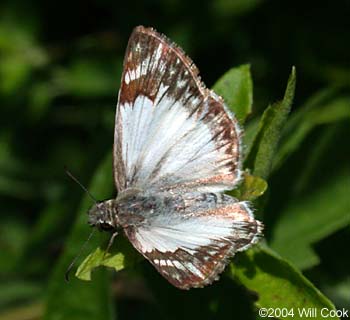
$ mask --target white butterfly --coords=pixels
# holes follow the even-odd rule
[[[246,249],[257,242],[262,233],[263,225],[255,219],[247,202],[241,202],[220,192],[233,189],[241,178],[241,131],[236,119],[227,109],[221,97],[206,88],[200,80],[197,69],[183,51],[153,29],[140,26],[133,31],[127,47],[116,115],[114,147],[114,172],[118,198],[96,204],[89,212],[89,223],[102,229],[114,229],[121,227],[135,248],[171,283],[181,289],[204,286],[215,280],[235,253]]]

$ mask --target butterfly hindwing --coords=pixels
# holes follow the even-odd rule
[[[192,287],[202,287],[216,280],[225,267],[229,260],[235,253],[246,249],[258,240],[262,233],[262,225],[259,221],[255,220],[247,203],[238,201],[228,195],[211,193],[190,193],[183,195],[166,195],[163,200],[166,205],[163,209],[165,214],[155,212],[147,217],[147,223],[137,228],[131,227],[125,229],[125,233],[139,252],[143,254],[170,283],[182,289],[188,289]]]
[[[197,69],[189,58],[176,46],[163,36],[149,28],[137,27],[130,38],[124,61],[124,69],[117,108],[115,132],[114,159],[115,179],[118,191],[132,188],[162,190],[176,189],[210,191],[221,191],[233,188],[239,179],[240,171],[240,131],[236,120],[227,110],[221,98],[204,87],[199,78]]]

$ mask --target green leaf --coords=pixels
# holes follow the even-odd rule
[[[317,308],[320,312],[313,319],[327,319],[320,316],[321,308],[335,309],[334,305],[300,272],[289,263],[270,250],[261,246],[256,247],[240,254],[236,257],[235,264],[231,263],[229,272],[228,273],[230,277],[240,282],[250,290],[257,293],[258,300],[256,302],[257,308],[280,308],[293,309],[294,313],[294,317],[289,317],[292,319],[304,319],[305,317],[299,315],[298,309]]]
[[[82,245],[91,231],[87,224],[87,212],[91,204],[91,199],[87,196],[85,196],[79,209],[77,219],[73,227],[72,232],[67,241],[65,250],[54,269],[50,280],[49,285],[45,315],[44,319],[48,320],[73,319],[79,320],[98,319],[111,319],[113,314],[112,310],[109,290],[110,286],[107,270],[101,269],[96,275],[95,281],[89,282],[85,282],[72,278],[68,284],[64,280],[64,276],[69,264],[78,253]],[[108,156],[98,169],[89,188],[90,192],[98,198],[105,198],[112,195],[113,186],[112,177],[112,157]],[[87,245],[88,249],[96,248],[101,242],[100,237],[93,237]]]
[[[274,160],[273,169],[277,170],[293,152],[294,153],[308,135],[316,126],[328,124],[346,119],[350,119],[350,96],[334,97],[330,100],[329,96],[332,95],[334,90],[324,90],[312,98],[312,102],[302,107],[294,114],[291,117],[286,125],[286,137],[281,141],[281,145]]]
[[[314,190],[310,193],[304,194],[302,198],[299,197],[298,201],[291,201],[282,213],[276,223],[271,241],[271,247],[284,257],[291,261],[300,268],[308,268],[318,263],[318,257],[313,251],[311,246],[321,239],[350,223],[350,200],[349,196],[350,184],[350,169],[344,172],[340,172],[318,188]]]
[[[248,121],[250,122],[245,123],[244,127],[243,142],[244,150],[250,150],[254,141],[259,125],[259,118],[257,117],[255,118]],[[243,154],[245,162],[245,160],[247,156],[246,152],[244,152]]]
[[[124,267],[125,256],[121,253],[112,256],[111,254],[105,254],[105,250],[102,250],[98,247],[94,252],[87,256],[85,260],[81,264],[77,270],[76,275],[79,279],[84,280],[91,280],[91,270],[101,265],[113,267],[117,271],[122,270]]]
[[[252,109],[253,91],[253,87],[249,65],[242,65],[242,66],[231,69],[227,72],[214,84],[213,89],[218,95],[222,96],[225,102],[235,114],[240,123],[243,124],[248,115],[251,113]]]
[[[231,195],[241,200],[245,200],[252,201],[263,195],[267,188],[267,182],[261,178],[259,177],[250,175],[248,172],[244,172],[243,175],[243,180],[238,188],[228,193]]]
[[[252,173],[265,179],[269,176],[271,170],[273,158],[280,138],[282,129],[286,122],[288,116],[290,112],[295,90],[296,76],[295,68],[293,67],[291,74],[289,78],[285,94],[283,100],[268,107],[263,114],[258,130],[246,160],[245,167],[251,168],[253,169]]]
[[[332,301],[336,301],[337,305],[345,307],[346,309],[350,309],[350,277],[346,276],[343,278],[341,278],[326,284],[323,287],[324,292],[329,296],[332,297]]]
[[[77,270],[76,275],[79,279],[84,280],[91,280],[91,272],[96,268],[100,266],[104,266],[114,268],[117,272],[123,269],[128,267],[132,267],[136,262],[142,259],[142,256],[138,254],[125,237],[117,237],[116,242],[113,246],[114,249],[112,253],[107,253],[99,247],[96,250],[86,257]]]

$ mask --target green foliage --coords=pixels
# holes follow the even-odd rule
[[[314,128],[321,125],[331,124],[343,120],[350,119],[350,97],[347,95],[337,95],[337,90],[335,88],[323,90],[311,97],[309,101],[301,108],[291,116],[286,125],[285,131],[288,133],[284,138],[275,158],[273,167],[276,169],[283,164],[283,163],[292,153],[296,151],[303,141]]]
[[[111,299],[109,282],[110,278],[106,270],[101,270],[96,276],[96,280],[90,285],[72,278],[69,283],[64,281],[64,275],[70,262],[72,261],[79,251],[82,245],[81,239],[87,239],[90,230],[86,227],[86,213],[91,205],[91,199],[86,195],[83,200],[78,213],[77,219],[73,227],[70,235],[66,242],[66,247],[55,267],[50,278],[44,319],[65,319],[70,318],[77,319],[95,319],[100,317],[104,319],[112,318]],[[94,176],[90,189],[90,191],[98,197],[107,194],[112,194],[111,165],[112,157],[108,156],[97,170]],[[93,237],[88,244],[89,248],[98,245],[102,239],[101,238]]]
[[[241,200],[252,201],[256,200],[256,199],[264,194],[268,187],[267,182],[263,179],[257,176],[253,176],[248,173],[249,172],[244,172],[242,181],[239,186],[239,187],[231,191],[230,194],[231,195]]]
[[[1,81],[0,90],[3,94],[8,95],[21,88],[21,87],[29,78],[32,72],[46,65],[48,58],[44,50],[39,46],[37,44],[34,38],[33,30],[28,30],[28,26],[24,25],[22,26],[14,25],[9,16],[1,20],[0,27],[0,50],[2,54],[2,57],[0,61],[0,77]]]
[[[84,280],[91,280],[91,271],[95,268],[101,265],[114,268],[116,272],[124,269],[125,261],[125,255],[120,252],[112,256],[111,254],[107,253],[99,248],[97,248],[94,252],[87,256],[85,260],[81,264],[77,270],[76,275],[79,279]]]
[[[47,4],[16,0],[0,3],[0,97],[1,101],[0,134],[0,188],[1,210],[0,239],[0,318],[5,320],[48,319],[259,319],[257,309],[261,307],[293,308],[302,307],[350,308],[350,258],[346,251],[350,239],[349,192],[350,134],[349,47],[347,18],[350,14],[349,6],[316,6],[312,3],[287,1],[281,5],[260,0],[203,2],[157,1],[125,2],[121,11],[117,2],[59,2],[53,9]],[[112,173],[112,154],[114,115],[124,51],[131,29],[140,23],[155,27],[182,46],[201,70],[203,80],[225,99],[227,106],[235,113],[244,132],[244,174],[241,184],[229,193],[239,199],[251,201],[258,219],[265,223],[265,236],[261,244],[236,255],[219,281],[206,288],[183,292],[169,285],[120,233],[108,254],[104,252],[111,235],[95,232],[86,246],[82,247],[91,230],[87,225],[87,211],[93,203],[86,195],[81,201],[83,191],[65,176],[63,168],[66,164],[98,200],[115,196]],[[298,70],[298,90],[291,110],[295,87],[295,72],[293,68],[282,102],[272,103],[281,96],[288,71],[295,64]],[[68,284],[63,280],[68,265],[81,251]]]
[[[254,140],[246,160],[245,166],[252,169],[254,174],[266,179],[269,175],[271,170],[273,158],[281,135],[281,131],[285,123],[290,112],[295,90],[295,80],[296,82],[295,68],[293,68],[287,86],[283,100],[268,107],[263,114]]]
[[[104,266],[108,267],[113,268],[117,271],[123,270],[125,268],[133,267],[135,263],[141,260],[141,256],[137,254],[130,244],[124,237],[117,237],[115,241],[117,242],[114,247],[112,253],[107,252],[98,247],[95,251],[88,255],[76,271],[76,275],[79,279],[84,280],[91,280],[91,272],[96,268],[100,266]]]
[[[304,269],[319,263],[319,259],[312,248],[313,244],[340,229],[350,224],[350,201],[349,197],[350,183],[350,170],[346,170],[333,177],[326,185],[322,185],[311,192],[298,201],[290,204],[282,213],[280,218],[274,229],[274,236],[271,243],[272,248],[291,261],[297,266]],[[333,199],[337,199],[336,203]]]
[[[225,97],[225,103],[229,106],[231,110],[234,110],[236,116],[240,123],[244,123],[245,120],[249,115],[252,111],[253,87],[249,65],[243,65],[237,68],[233,68],[227,72],[214,84],[213,89],[216,93],[220,95]]]
[[[320,311],[323,307],[332,310],[334,309],[333,304],[308,280],[298,270],[285,260],[268,249],[258,246],[237,257],[237,264],[231,264],[231,268],[229,274],[232,278],[239,281],[250,290],[257,292],[258,298],[256,303],[257,307],[268,308],[281,308],[281,306],[289,310],[295,310],[293,318],[298,319],[304,319],[298,313],[297,309],[308,308],[316,308]],[[320,313],[316,319],[323,319]]]

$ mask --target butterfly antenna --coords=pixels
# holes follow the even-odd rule
[[[84,185],[71,173],[66,166],[64,168],[67,175],[81,187],[89,196],[97,205],[98,202],[97,200]]]
[[[69,282],[69,275],[78,258],[82,255],[81,254],[85,248],[87,244],[90,240],[96,229],[94,228],[91,232],[86,240],[81,247],[78,254],[77,254],[68,267],[65,273],[65,278],[66,282]]]

